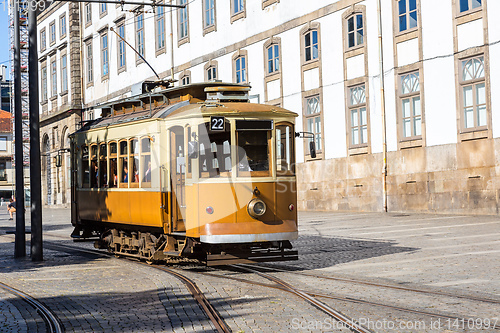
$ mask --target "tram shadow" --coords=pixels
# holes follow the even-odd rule
[[[293,247],[299,251],[299,261],[275,263],[264,264],[269,267],[284,268],[288,270],[308,270],[326,268],[345,263],[400,253],[419,251],[419,248],[407,247],[398,246],[396,242],[384,241],[373,241],[333,237],[328,237],[301,235],[298,239],[292,242]]]

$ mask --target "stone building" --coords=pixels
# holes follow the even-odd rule
[[[48,205],[69,205],[70,191],[69,154],[64,150],[69,148],[69,142],[68,135],[76,130],[80,124],[82,108],[81,69],[80,59],[81,43],[79,25],[79,4],[68,2],[55,2],[38,16],[39,77],[40,81],[39,91],[40,95],[40,132],[42,163],[42,203]],[[54,158],[58,153],[63,155],[61,167],[56,167]]]
[[[40,17],[40,41],[48,43],[54,24],[60,31],[62,12],[67,14],[68,34],[41,51],[40,59],[43,115],[44,151],[54,152],[55,146],[64,147],[64,136],[56,116],[84,110],[87,119],[100,115],[99,103],[130,96],[134,83],[157,79],[146,63],[116,35],[121,36],[139,52],[164,79],[173,76],[181,84],[218,79],[223,81],[251,83],[253,95],[261,102],[282,106],[299,114],[296,130],[313,132],[318,154],[313,160],[305,148],[307,142],[297,141],[299,209],[359,211],[383,211],[386,199],[388,211],[412,211],[498,214],[500,195],[499,181],[500,163],[500,96],[490,93],[500,88],[500,63],[491,60],[500,55],[500,23],[493,18],[500,13],[500,2],[489,0],[381,0],[384,95],[384,109],[382,103],[377,0],[286,1],[280,0],[195,0],[176,0],[175,4],[188,4],[184,9],[108,4],[53,4]],[[64,103],[64,96],[49,94],[62,71],[61,57],[67,53],[69,95]],[[384,145],[388,151],[384,159]]]

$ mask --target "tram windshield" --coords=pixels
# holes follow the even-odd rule
[[[271,131],[267,130],[258,130],[254,131],[238,131],[237,134],[238,156],[238,176],[269,176],[269,144],[271,136]]]

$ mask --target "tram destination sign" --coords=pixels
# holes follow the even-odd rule
[[[210,123],[211,124],[210,127],[211,131],[225,131],[225,117],[221,116],[211,116]]]

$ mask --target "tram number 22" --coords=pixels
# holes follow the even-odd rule
[[[211,116],[211,123],[210,127],[211,131],[223,131],[225,130],[224,125],[224,117],[216,116]]]

